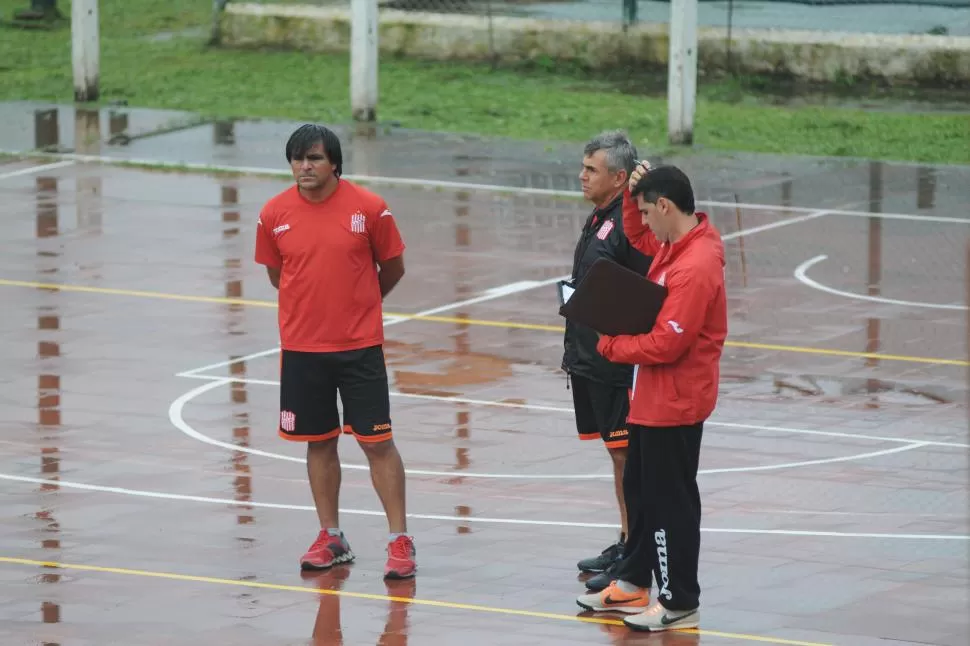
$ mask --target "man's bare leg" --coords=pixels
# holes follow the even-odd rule
[[[391,536],[388,545],[388,559],[385,568],[385,579],[406,579],[414,576],[417,569],[413,539],[407,533],[405,502],[405,475],[403,461],[392,439],[380,441],[360,443],[369,463],[372,483],[385,511]]]
[[[392,439],[381,441],[360,443],[369,464],[372,483],[384,509],[391,534],[403,534],[407,532],[406,516],[405,475],[403,461]]]
[[[310,486],[321,529],[339,528],[338,507],[339,491],[341,483],[341,470],[337,448],[339,436],[334,438],[322,441],[308,443],[307,452],[307,468]]]
[[[629,522],[624,493],[624,473],[627,462],[628,449],[625,447],[607,448],[613,464],[615,493],[621,522],[621,533],[620,540],[612,542],[600,555],[582,560],[577,563],[578,569],[583,572],[592,573],[598,575],[585,582],[590,590],[599,590],[599,584],[605,580],[603,587],[609,584],[608,570],[621,558],[629,535]]]
[[[626,447],[622,448],[612,448],[608,449],[613,465],[615,491],[617,499],[621,523],[621,534],[624,540],[625,540],[629,532],[624,493],[623,488],[623,474],[625,466],[627,453]]]
[[[341,482],[341,472],[337,448],[339,435],[328,440],[309,442],[307,449],[307,469],[311,491],[321,528],[317,538],[301,560],[302,570],[324,570],[338,564],[352,562],[354,556],[347,541],[339,527],[338,508],[339,491]]]

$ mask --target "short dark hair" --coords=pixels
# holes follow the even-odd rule
[[[287,162],[291,162],[295,159],[302,159],[313,146],[322,143],[326,157],[335,168],[335,174],[338,178],[342,172],[342,152],[339,139],[335,133],[322,125],[312,124],[304,124],[293,132],[286,144],[285,153]]]
[[[684,214],[690,215],[694,213],[695,207],[695,200],[693,190],[689,179],[685,173],[675,166],[666,165],[650,169],[639,181],[631,191],[631,196],[635,197],[641,194],[646,202],[655,203],[662,196],[673,202]]]

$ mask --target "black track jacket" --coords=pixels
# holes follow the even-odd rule
[[[632,246],[624,233],[622,212],[623,198],[622,193],[601,209],[595,209],[586,221],[575,251],[572,273],[573,284],[578,284],[595,261],[600,258],[607,258],[645,276],[652,260]],[[575,374],[597,382],[617,387],[631,388],[633,371],[633,365],[612,363],[604,358],[597,350],[598,336],[594,330],[567,320],[565,324],[564,351],[562,369],[571,374]]]

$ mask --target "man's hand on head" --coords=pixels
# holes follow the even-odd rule
[[[630,191],[632,191],[640,180],[650,169],[650,162],[645,160],[637,163],[630,177],[629,186]]]

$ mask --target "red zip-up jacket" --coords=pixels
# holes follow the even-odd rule
[[[624,229],[632,245],[646,255],[655,256],[646,278],[667,287],[668,293],[653,329],[648,334],[600,337],[597,349],[607,360],[635,365],[628,422],[642,426],[663,427],[691,425],[706,420],[714,410],[718,394],[720,357],[727,332],[727,312],[724,279],[724,249],[720,235],[706,214],[698,212],[699,224],[685,236],[673,244],[661,243],[643,222],[637,204],[627,189],[624,194],[623,215]]]

